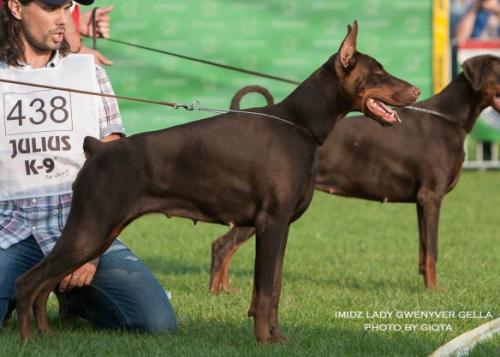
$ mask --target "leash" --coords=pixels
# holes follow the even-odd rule
[[[255,71],[239,67],[224,64],[181,54],[149,47],[125,41],[108,38],[104,40],[111,42],[129,46],[146,50],[153,52],[159,53],[192,61],[218,67],[251,75],[265,78],[283,82],[297,85],[301,83],[298,81],[289,79],[277,76]]]
[[[281,77],[247,69],[243,68],[206,60],[173,52],[161,50],[129,42],[107,38],[107,41],[150,51],[184,59],[217,67],[252,75],[287,83],[298,85],[302,82]],[[91,14],[92,36],[92,47],[95,51],[97,48],[97,33],[96,35],[97,26],[96,13],[99,7],[94,7]]]
[[[256,115],[271,118],[287,124],[292,126],[300,130],[314,141],[317,142],[317,141],[309,131],[305,128],[292,122],[277,116],[270,114],[254,112],[242,110],[228,109],[222,109],[208,108],[200,107],[199,101],[197,100],[193,102],[191,110],[194,110],[206,112],[219,113],[223,114],[230,113],[238,113]]]
[[[452,120],[445,115],[439,112],[424,108],[417,107],[411,106],[405,106],[407,107],[403,107],[403,109],[408,109],[436,116],[447,121],[456,125],[458,125],[460,124]]]
[[[0,78],[0,82],[40,88],[56,90],[80,94],[111,98],[153,104],[172,107],[176,109],[181,108],[189,110],[190,105],[181,104],[173,102],[162,101],[152,100],[134,97],[127,96],[115,95],[105,93],[95,92],[70,88],[55,86],[32,83],[12,80]]]
[[[97,33],[96,35],[97,28],[96,13],[99,8],[100,7],[94,7],[92,10],[91,16],[92,28],[92,47],[95,51],[97,48]]]
[[[158,105],[167,106],[176,109],[182,108],[188,111],[192,111],[194,110],[198,111],[224,114],[229,113],[236,113],[249,114],[258,116],[271,118],[292,126],[300,130],[316,142],[316,140],[307,129],[283,118],[270,114],[240,110],[224,109],[220,109],[201,107],[198,100],[193,101],[191,104],[183,104],[175,102],[161,101],[128,96],[124,96],[83,90],[71,88],[48,85],[12,80],[0,78],[0,82],[26,86],[63,91],[73,93],[95,96],[111,98]]]

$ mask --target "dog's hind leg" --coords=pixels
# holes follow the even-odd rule
[[[37,325],[37,329],[41,335],[46,335],[50,334],[49,325],[47,320],[47,316],[46,307],[48,298],[50,294],[53,289],[49,286],[55,286],[53,281],[51,285],[49,281],[48,286],[42,290],[35,299],[33,305],[33,311]],[[57,281],[54,283],[57,284]]]
[[[104,227],[90,231],[85,230],[86,222],[76,222],[71,219],[71,213],[67,224],[59,241],[49,255],[45,259],[16,280],[16,305],[21,335],[22,340],[27,340],[31,338],[30,309],[33,308],[37,322],[37,326],[41,334],[47,333],[49,328],[46,316],[46,304],[49,294],[65,276],[105,251],[113,239],[105,231]],[[97,220],[92,220],[95,226],[100,226]]]
[[[19,292],[16,292],[16,310],[17,312],[19,329],[22,341],[25,342],[29,341],[32,337],[31,324],[31,308],[33,299],[29,292],[24,295],[20,295]]]
[[[251,227],[235,227],[212,243],[212,257],[211,270],[210,289],[211,293],[216,294],[220,293],[221,291],[234,292],[236,289],[231,288],[229,282],[229,269],[232,258],[241,245],[249,239],[255,232],[255,228]]]
[[[43,335],[49,333],[49,326],[47,321],[46,308],[46,304],[49,294],[57,284],[59,280],[52,279],[44,280],[44,274],[47,264],[39,262],[36,266],[29,270],[30,276],[26,278],[27,272],[16,280],[16,308],[21,337],[24,342],[31,338],[31,319],[30,310],[33,309],[39,332]]]

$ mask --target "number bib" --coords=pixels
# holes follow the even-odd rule
[[[7,200],[54,195],[71,192],[71,185],[85,160],[82,147],[84,136],[99,137],[98,97],[33,87],[1,83],[0,90],[0,200]],[[92,55],[71,55],[66,57],[54,68],[37,69],[26,71],[10,68],[0,69],[0,78],[98,92],[98,87],[94,60]]]

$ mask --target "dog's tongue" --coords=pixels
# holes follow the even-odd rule
[[[494,107],[497,111],[500,110],[500,94],[498,94],[494,96],[493,101],[493,105]]]
[[[387,106],[382,102],[374,99],[370,97],[367,102],[368,109],[374,114],[382,118],[386,121],[390,123],[394,123],[401,122],[397,112]]]

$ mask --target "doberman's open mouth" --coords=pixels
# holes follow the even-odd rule
[[[371,98],[367,98],[366,105],[369,111],[374,115],[378,117],[391,124],[397,123],[401,121],[396,111],[387,106],[386,104],[381,101]]]

